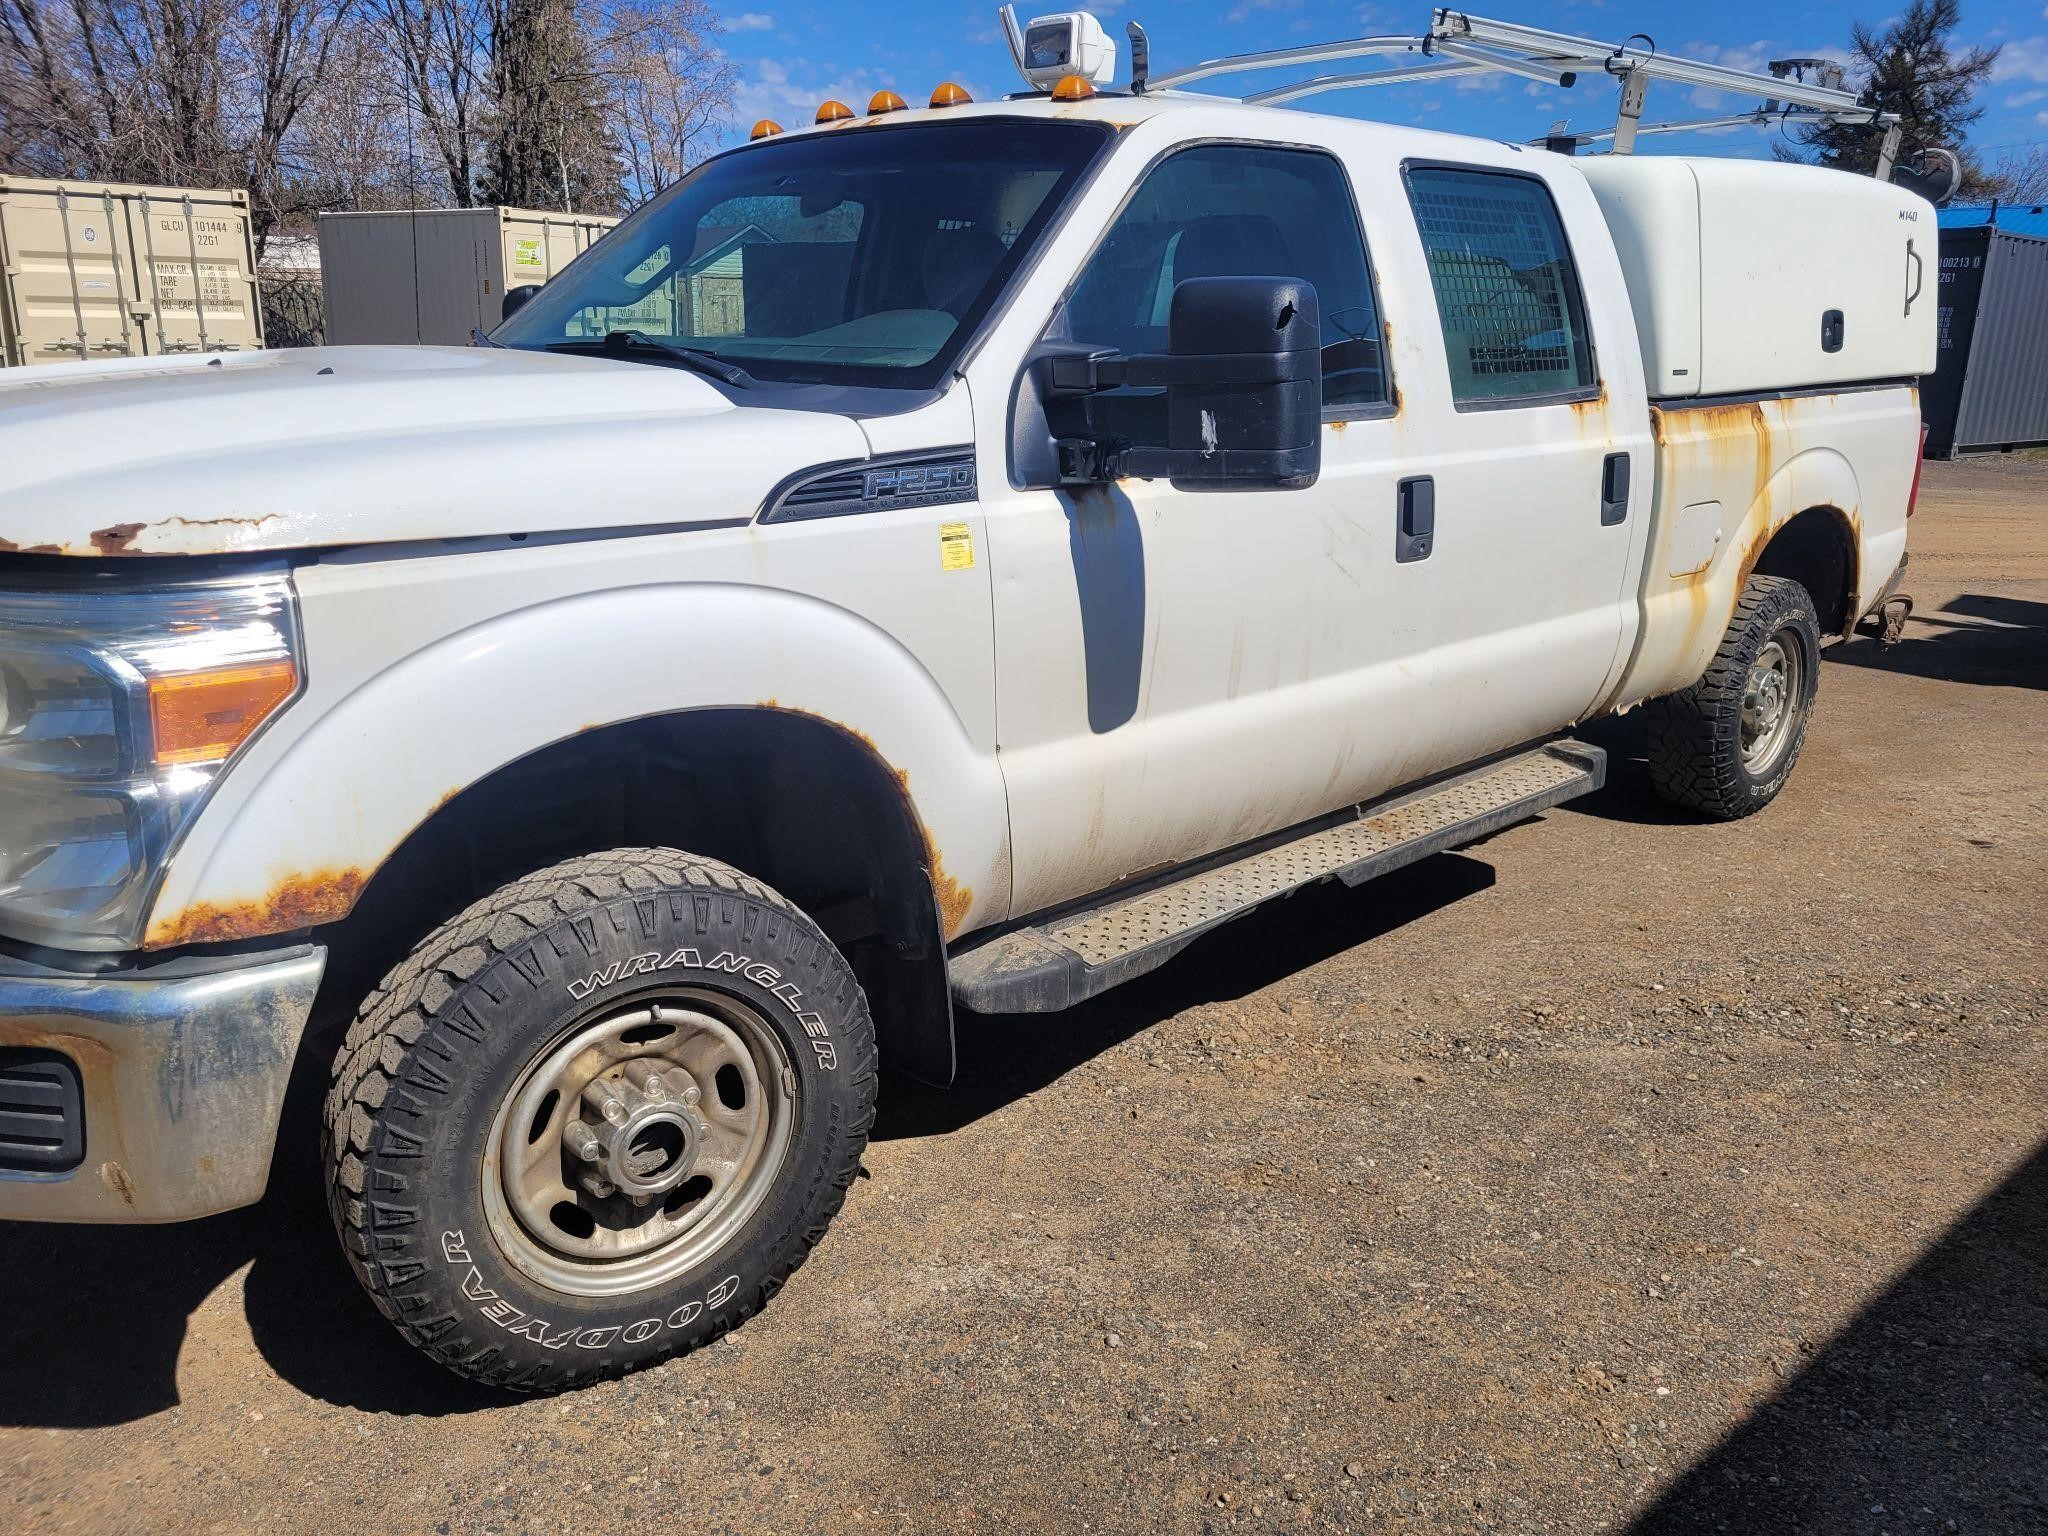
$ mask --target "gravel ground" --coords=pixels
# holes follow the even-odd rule
[[[388,1334],[334,1252],[306,1141],[287,1145],[271,1199],[255,1210],[174,1229],[0,1228],[8,1317],[0,1359],[0,1528],[16,1531],[1234,1531],[2043,1532],[2048,1518],[2048,460],[1929,466],[1908,587],[1921,602],[1906,645],[1883,655],[1866,639],[1832,653],[1806,758],[1778,805],[1742,825],[1701,826],[1667,814],[1648,793],[1630,720],[1594,729],[1615,756],[1609,790],[1362,890],[1312,890],[1212,936],[1165,970],[1064,1017],[963,1020],[963,1084],[948,1095],[887,1083],[880,1131],[836,1230],[763,1317],[698,1357],[559,1401],[515,1401],[465,1389]]]

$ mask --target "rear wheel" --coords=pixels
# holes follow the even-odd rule
[[[656,848],[577,859],[507,886],[438,930],[367,1001],[342,1053],[326,1108],[331,1211],[359,1278],[382,1311],[414,1343],[462,1375],[516,1389],[550,1391],[620,1374],[688,1350],[737,1325],[770,1298],[823,1234],[857,1168],[875,1106],[875,1048],[865,1002],[844,959],[808,918],[769,889],[711,861]]]
[[[1711,816],[1732,820],[1758,811],[1780,793],[1800,754],[1818,684],[1819,632],[1813,601],[1803,584],[1784,578],[1752,576],[1741,593],[1728,631],[1703,677],[1688,690],[1652,701],[1646,708],[1649,770],[1657,793],[1673,804]]]

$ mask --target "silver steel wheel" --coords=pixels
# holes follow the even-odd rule
[[[1781,630],[1764,645],[1751,665],[1744,687],[1741,717],[1741,753],[1744,766],[1752,775],[1767,776],[1795,736],[1806,685],[1804,649],[1790,630]]]
[[[721,994],[688,990],[617,1006],[579,1022],[528,1066],[498,1111],[487,1145],[482,1192],[490,1228],[507,1260],[531,1278],[565,1294],[615,1296],[660,1284],[697,1266],[732,1238],[764,1201],[786,1159],[793,1129],[795,1077],[778,1036],[752,1008]]]

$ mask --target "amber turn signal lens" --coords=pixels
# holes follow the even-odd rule
[[[973,99],[967,91],[956,83],[946,82],[938,86],[931,95],[929,106],[936,109],[958,105],[971,104]]]
[[[875,92],[868,105],[868,115],[878,115],[905,109],[906,104],[902,97],[890,90]]]
[[[1089,79],[1074,73],[1063,78],[1056,84],[1051,94],[1053,99],[1061,101],[1071,101],[1085,99],[1095,94],[1095,88]]]
[[[161,766],[178,766],[222,761],[247,740],[271,713],[295,693],[298,681],[295,664],[286,658],[193,673],[152,678],[149,685],[156,763]]]
[[[855,117],[852,109],[842,102],[835,99],[829,99],[818,107],[815,121],[820,124],[847,120]]]
[[[757,140],[783,132],[782,126],[778,123],[764,118],[755,124],[750,133],[750,140]]]

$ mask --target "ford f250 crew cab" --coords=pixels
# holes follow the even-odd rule
[[[859,1163],[884,1062],[942,1084],[954,1073],[954,1011],[1054,1011],[1152,967],[1225,920],[1316,880],[1358,882],[1598,787],[1605,760],[1566,731],[1641,705],[1657,789],[1704,817],[1743,817],[1778,795],[1801,750],[1826,645],[1896,598],[1918,461],[1917,377],[1934,362],[1932,209],[1877,179],[1764,163],[1580,156],[1078,79],[1025,99],[836,111],[714,157],[630,218],[473,348],[340,348],[29,367],[0,386],[0,1217],[162,1222],[248,1205],[263,1194],[294,1064],[326,1074],[327,1195],[347,1259],[389,1321],[457,1372],[545,1391],[667,1359],[762,1307],[827,1228]]]

